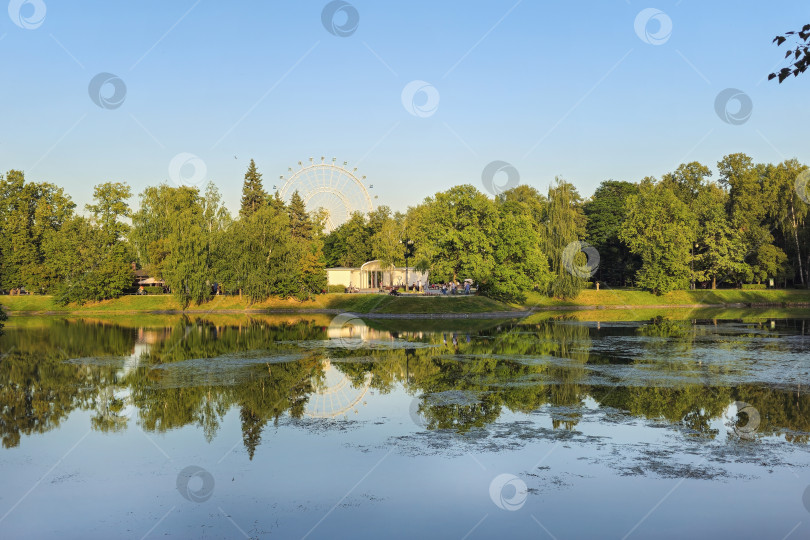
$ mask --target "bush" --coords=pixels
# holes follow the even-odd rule
[[[520,303],[525,302],[526,298],[524,291],[519,288],[514,282],[490,280],[484,279],[479,285],[477,289],[478,294],[505,303]]]
[[[346,289],[346,287],[342,285],[327,285],[327,293],[344,293]]]
[[[767,289],[767,285],[765,284],[742,284],[742,289],[745,290],[763,290]]]

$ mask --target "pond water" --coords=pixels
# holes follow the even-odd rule
[[[775,319],[600,322],[570,320],[470,321],[360,320],[344,314],[338,317],[162,318],[91,320],[57,318],[9,320],[0,342],[0,538],[560,538],[810,538],[810,319]]]

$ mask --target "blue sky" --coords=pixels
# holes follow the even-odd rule
[[[589,2],[351,1],[360,19],[355,31],[344,38],[329,33],[321,22],[325,1],[224,2],[187,0],[123,2],[37,0],[40,5],[12,0],[10,11],[22,14],[15,21],[0,9],[0,60],[5,75],[0,90],[0,170],[23,169],[30,180],[53,182],[66,188],[80,206],[89,201],[93,185],[106,181],[128,181],[135,193],[169,179],[169,164],[180,152],[197,155],[232,210],[237,210],[243,176],[250,158],[255,158],[269,188],[298,161],[323,156],[349,162],[374,185],[375,202],[403,210],[439,190],[465,182],[482,188],[481,170],[495,159],[510,163],[519,171],[521,181],[544,190],[557,174],[571,181],[587,196],[605,179],[636,181],[671,171],[682,161],[698,160],[712,167],[727,153],[746,152],[757,161],[776,162],[793,157],[810,164],[810,146],[801,128],[810,124],[810,75],[778,85],[764,77],[782,64],[785,49],[771,44],[773,36],[810,22],[808,2],[729,2],[606,0]],[[725,88],[738,88],[751,98],[751,118],[738,126],[724,122],[715,111],[715,98]],[[100,108],[88,95],[88,84],[99,73],[113,73],[127,85],[122,105],[116,108]],[[414,79],[432,84],[440,101],[420,118],[403,107],[402,90]],[[640,11],[653,7],[671,21],[672,31],[657,46],[641,38],[660,34],[659,19],[650,20],[640,38],[633,26]],[[415,95],[417,112],[426,96]],[[344,14],[337,13],[335,23],[342,26]]]

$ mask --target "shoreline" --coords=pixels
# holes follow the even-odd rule
[[[676,291],[660,296],[637,290],[624,289],[599,291],[584,290],[574,299],[563,300],[548,297],[536,292],[529,293],[522,304],[508,304],[485,297],[473,295],[443,296],[394,296],[375,294],[347,294],[337,293],[317,295],[306,302],[272,297],[260,302],[253,302],[237,296],[217,296],[205,303],[184,306],[172,295],[129,295],[110,300],[66,305],[58,304],[51,295],[0,296],[0,308],[12,317],[81,316],[97,317],[150,315],[203,317],[209,315],[336,315],[342,313],[353,313],[368,319],[473,319],[518,318],[544,313],[607,312],[620,313],[647,310],[718,310],[807,309],[810,315],[810,290],[767,290],[757,291],[734,289],[707,291]]]
[[[810,302],[737,302],[733,303],[699,304],[654,304],[616,305],[604,304],[584,305],[557,305],[535,306],[525,309],[459,312],[439,312],[431,313],[419,312],[387,313],[371,311],[365,312],[350,309],[328,308],[281,308],[243,309],[187,309],[151,310],[147,309],[113,310],[95,310],[91,308],[82,308],[70,310],[5,310],[8,315],[18,317],[54,316],[85,316],[178,315],[196,316],[213,315],[337,315],[343,313],[351,313],[366,319],[504,319],[523,318],[546,312],[611,311],[665,310],[682,309],[810,309]]]

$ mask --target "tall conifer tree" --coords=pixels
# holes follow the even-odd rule
[[[248,217],[254,213],[267,202],[268,197],[262,185],[262,176],[257,169],[254,161],[252,158],[244,178],[242,193],[240,215],[242,217]]]

